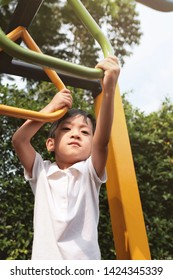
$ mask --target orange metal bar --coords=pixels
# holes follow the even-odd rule
[[[0,105],[0,114],[15,117],[40,121],[47,122],[47,121],[51,122],[56,120],[60,118],[67,112],[67,108],[64,108],[55,112],[47,114],[34,111],[21,108],[14,107],[1,104]],[[28,48],[39,53],[41,53],[41,51],[30,35],[24,27],[20,26],[19,26],[7,35],[7,37],[11,39],[12,41],[16,41],[17,39],[22,38]],[[47,75],[54,84],[57,89],[60,90],[64,88],[65,88],[65,86],[55,71],[47,67],[43,67],[43,69]]]

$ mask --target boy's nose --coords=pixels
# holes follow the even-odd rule
[[[80,139],[80,136],[76,134],[74,134],[73,133],[72,138],[76,139]]]
[[[75,130],[73,130],[71,136],[72,138],[79,139],[80,138],[79,131]]]

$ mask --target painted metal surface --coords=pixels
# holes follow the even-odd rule
[[[138,2],[151,8],[159,11],[165,12],[169,12],[173,11],[173,0],[136,0],[136,2]]]

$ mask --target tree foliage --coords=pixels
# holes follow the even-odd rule
[[[1,137],[0,146],[1,153],[0,162],[0,259],[25,259],[28,254],[28,249],[32,236],[32,225],[27,223],[26,221],[31,220],[32,214],[32,204],[33,198],[29,189],[23,179],[23,172],[22,168],[19,164],[11,145],[11,137],[15,129],[21,124],[21,120],[9,118],[2,116],[0,118],[0,133]],[[11,104],[18,103],[22,105],[20,99],[22,95],[22,92],[17,91],[16,88],[11,89],[9,88],[5,88],[1,86],[1,90],[0,103]]]

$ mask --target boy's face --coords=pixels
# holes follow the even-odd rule
[[[78,115],[68,118],[61,122],[55,132],[55,139],[49,138],[47,141],[47,147],[49,151],[55,151],[55,157],[57,165],[62,169],[68,168],[68,167],[77,162],[85,160],[90,156],[92,147],[93,132],[91,120],[88,117],[86,121],[83,115]]]

